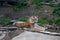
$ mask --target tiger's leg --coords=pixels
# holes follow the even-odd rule
[[[30,25],[30,29],[33,29],[34,27],[31,23]]]
[[[31,23],[30,25],[30,29],[33,30],[37,31],[41,30],[45,30],[45,28],[43,27],[34,28],[34,27]]]

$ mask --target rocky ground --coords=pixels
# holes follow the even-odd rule
[[[10,32],[1,40],[59,40],[60,38],[59,36],[48,35],[46,34],[39,33],[26,31],[21,30],[17,30],[15,31]]]
[[[25,31],[21,34],[20,34],[12,39],[13,40],[60,40],[60,37],[58,36],[47,35],[45,34],[33,32]]]
[[[14,37],[22,33],[24,31],[22,30],[15,30],[17,31],[12,31],[7,34],[6,35],[2,40],[10,40]]]

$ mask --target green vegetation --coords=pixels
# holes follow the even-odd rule
[[[53,1],[51,0],[42,0],[49,3]]]
[[[58,18],[55,18],[54,22],[56,25],[60,25],[60,17],[56,17]]]
[[[0,18],[0,21],[3,22],[10,22],[11,19],[7,18]]]
[[[56,17],[53,21],[54,24],[56,25],[60,25],[60,3],[58,4],[50,4],[50,5],[53,9],[53,14],[57,16]]]
[[[51,6],[53,9],[53,13],[59,16],[60,16],[60,3],[58,4],[54,4],[53,5],[52,0],[32,0],[32,4],[35,5],[36,8],[39,9],[43,7],[43,6],[42,2],[46,2],[50,3],[49,6]]]
[[[51,6],[53,9],[53,14],[57,14],[55,15],[60,16],[60,4],[52,4],[52,3],[48,6]]]
[[[13,5],[13,9],[15,10],[19,10],[21,8],[26,6],[27,5],[26,0],[17,0],[19,1],[15,4],[17,5]]]
[[[32,4],[36,6],[34,7],[38,9],[42,8],[43,4],[40,3],[44,1],[42,0],[32,0]]]
[[[47,23],[47,18],[45,16],[37,21],[39,22],[37,23],[42,24],[47,24],[48,22]]]
[[[59,9],[60,7],[60,3],[56,4],[50,3],[49,5],[55,9]]]
[[[39,9],[43,7],[42,1],[43,2],[51,2],[53,0],[31,0],[33,5],[35,5],[35,8]],[[27,4],[26,0],[17,0],[19,1],[15,4],[17,5],[13,5],[13,9],[16,10],[18,10],[23,7],[27,6]]]
[[[60,8],[58,9],[54,9],[53,13],[57,15],[58,16],[60,16]]]
[[[17,20],[25,22],[27,21],[27,18],[20,18]]]
[[[46,19],[46,17],[43,18],[38,20],[38,23],[41,24],[48,24],[48,23],[52,25],[53,25],[53,23],[57,25],[60,25],[60,17],[55,18],[55,20],[48,18],[50,19]],[[12,20],[8,18],[0,18],[0,21],[3,22],[10,22]],[[25,22],[27,21],[27,18],[20,18],[17,20]]]
[[[35,5],[36,8],[39,9],[43,7],[43,6],[42,2],[46,2],[51,3],[53,1],[51,0],[32,0],[32,4]]]
[[[51,25],[53,25],[54,21],[54,20],[49,18],[48,20],[47,18],[47,22]]]
[[[40,19],[39,21],[38,19],[38,23],[41,24],[47,24],[48,23],[47,20]]]
[[[53,0],[32,0],[32,5],[36,6],[34,7],[38,9],[39,9],[43,7],[44,3],[43,5],[42,2],[47,2],[51,4],[48,5],[51,6],[53,9],[53,14],[57,15],[57,16],[54,20],[52,19],[46,19],[48,18],[44,17],[43,18],[38,20],[38,23],[43,24],[50,23],[51,24],[56,23],[54,24],[59,25],[60,23],[60,4],[55,4],[51,3],[52,1]],[[26,0],[17,0],[19,1],[15,4],[17,5],[13,5],[14,10],[18,10],[23,7],[27,6],[27,4]],[[12,19],[6,18],[0,18],[0,21],[7,22],[8,22]],[[20,18],[17,20],[21,21],[25,21],[23,22],[27,21],[27,18]]]

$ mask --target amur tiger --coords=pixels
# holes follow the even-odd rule
[[[37,24],[38,20],[38,17],[36,16],[31,16],[31,18],[30,16],[26,22],[24,22],[18,21],[13,23],[14,26],[24,28],[29,28],[33,30],[39,31],[40,30],[44,30],[46,29],[38,25],[40,27],[36,27],[35,29],[34,24]]]

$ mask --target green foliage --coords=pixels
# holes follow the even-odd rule
[[[60,16],[60,4],[51,4],[53,3],[49,4],[49,7],[50,5],[53,9],[53,14],[55,14],[59,16]]]
[[[13,9],[16,10],[18,10],[23,7],[27,5],[26,0],[17,0],[19,1],[15,4],[17,5],[13,5]]]
[[[35,5],[35,8],[39,9],[43,7],[42,1],[43,2],[51,2],[53,0],[30,0],[33,2],[31,3]],[[27,4],[26,0],[17,0],[19,1],[15,4],[17,5],[13,5],[13,9],[16,10],[18,10],[23,7],[27,6]]]
[[[41,3],[43,0],[32,0],[32,3],[37,4]]]
[[[57,5],[55,4],[50,3],[49,6],[53,7],[57,7]]]
[[[56,4],[50,3],[49,6],[50,6],[54,9],[59,9],[60,7],[60,3]]]
[[[55,20],[43,18],[38,20],[38,23],[41,24],[45,24],[50,23],[48,24],[53,24],[53,23],[57,25],[60,25],[60,17],[56,17],[58,18],[55,18]],[[0,18],[0,21],[3,22],[10,22],[12,20],[8,18]],[[25,22],[27,21],[27,18],[20,18],[17,20]]]
[[[38,20],[39,25],[40,24],[43,24],[48,23],[47,20],[42,19]],[[20,18],[17,20],[25,22],[27,21],[27,18]]]
[[[48,23],[47,20],[40,19],[39,21],[38,19],[38,23],[41,24],[47,24]]]
[[[47,20],[47,17],[43,16],[42,18],[43,20]]]
[[[40,3],[44,1],[42,0],[32,0],[32,4],[34,4],[37,9],[42,8],[43,4]]]
[[[53,3],[52,2],[52,0],[32,0],[32,4],[34,4],[37,9],[39,9],[43,7],[42,1],[43,2]]]
[[[60,8],[58,9],[54,9],[53,13],[57,15],[58,16],[60,16]]]
[[[56,17],[58,18],[55,18],[54,22],[56,25],[60,25],[60,17]]]
[[[52,0],[44,0],[42,1],[48,2],[52,2]]]
[[[60,4],[56,4],[50,3],[49,6],[50,6],[54,9],[59,9],[60,8]]]
[[[48,20],[47,18],[47,22],[52,25],[54,22],[54,20],[49,18]]]
[[[17,20],[25,22],[26,20],[27,22],[27,18],[20,18]]]
[[[0,21],[3,22],[10,22],[11,19],[7,18],[0,18]]]

